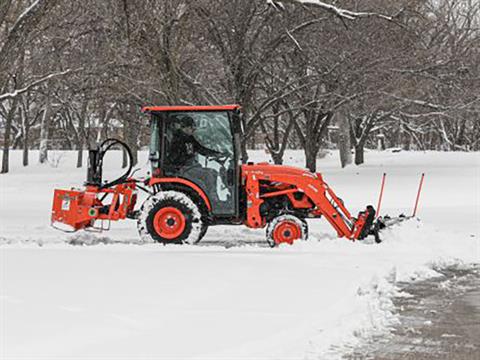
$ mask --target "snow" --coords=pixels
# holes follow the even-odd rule
[[[49,221],[53,189],[82,185],[86,169],[74,169],[75,153],[56,154],[58,167],[48,165],[21,167],[21,153],[14,150],[10,175],[0,175],[0,359],[91,359],[95,358],[134,359],[336,359],[351,346],[378,334],[386,336],[398,320],[392,302],[393,296],[407,296],[395,285],[399,281],[413,281],[440,275],[434,269],[448,265],[468,266],[480,262],[480,158],[478,153],[406,152],[366,152],[366,164],[340,169],[336,153],[318,160],[318,170],[353,214],[370,204],[376,205],[382,173],[388,173],[381,213],[393,215],[400,213],[411,214],[421,173],[426,173],[418,214],[422,221],[412,220],[383,232],[384,243],[376,245],[372,239],[355,243],[336,238],[334,231],[325,220],[309,221],[309,240],[270,249],[264,241],[265,231],[254,231],[238,226],[211,227],[199,245],[165,246],[150,243],[142,244],[136,232],[136,222],[129,220],[113,224],[110,232],[65,234],[50,228]],[[107,154],[105,175],[112,174],[120,163],[119,153]],[[286,154],[286,164],[303,166],[302,152],[291,151]],[[251,159],[265,161],[266,155],[261,151],[254,151]],[[146,154],[141,154],[141,165],[146,168]]]

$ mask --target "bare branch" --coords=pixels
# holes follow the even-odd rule
[[[290,32],[290,31],[287,30],[286,32],[288,36],[293,42],[298,49],[299,51],[303,51],[302,47],[301,46],[297,40],[295,38]]]
[[[53,78],[60,76],[65,75],[73,71],[71,69],[67,69],[67,70],[50,74],[39,79],[20,89],[17,89],[10,93],[7,93],[0,95],[0,102],[1,102],[7,99],[11,99],[16,97],[26,92],[32,88]]]
[[[382,92],[383,94],[391,97],[398,100],[412,104],[417,105],[439,111],[459,110],[460,109],[468,110],[471,106],[480,101],[480,97],[478,97],[466,104],[462,103],[454,105],[444,106],[446,105],[437,104],[426,101],[416,99],[412,99],[398,96],[390,93]]]
[[[3,70],[5,65],[9,62],[13,61],[15,57],[15,50],[24,39],[27,34],[36,26],[44,14],[56,5],[57,1],[55,0],[36,0],[20,15],[9,32],[5,41],[2,47],[0,47],[0,70]]]
[[[9,10],[12,0],[0,0],[0,25],[2,25],[7,14]]]
[[[280,2],[284,2],[297,3],[303,5],[308,5],[317,7],[327,11],[343,19],[352,20],[359,18],[372,17],[377,17],[389,21],[393,21],[396,16],[398,16],[401,11],[394,16],[389,16],[382,14],[374,12],[356,12],[352,11],[332,5],[322,1],[316,0],[280,0],[282,1],[277,1],[273,4],[276,8]],[[269,2],[272,3],[272,1]]]

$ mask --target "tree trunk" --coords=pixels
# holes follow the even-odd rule
[[[125,111],[125,117],[123,125],[123,135],[124,141],[129,147],[131,151],[133,159],[131,160],[133,161],[132,166],[135,166],[138,162],[138,138],[140,131],[140,124],[138,123],[138,119],[136,119],[135,106],[133,105],[127,105]],[[127,165],[127,157],[124,151],[122,159],[122,168],[125,168]]]
[[[39,158],[39,163],[42,164],[46,163],[48,160],[48,152],[49,132],[51,113],[52,113],[51,108],[51,101],[50,90],[48,90],[45,108],[42,119],[41,124],[40,135]]]
[[[2,160],[2,164],[1,173],[9,173],[9,159],[10,139],[12,127],[12,123],[14,118],[17,107],[19,97],[17,96],[13,98],[11,106],[7,114],[5,130],[4,139],[4,146]],[[24,60],[24,51],[22,48],[22,55],[18,62],[18,66],[16,75],[14,83],[16,88],[20,88],[23,84]],[[25,138],[24,141],[25,144]]]
[[[23,160],[23,166],[28,166],[29,164],[29,128],[28,123],[24,133]]]
[[[100,143],[102,139],[102,135],[104,131],[106,114],[106,108],[105,110],[106,105],[105,102],[103,102],[100,104],[101,108],[99,115],[99,122],[97,126],[97,133],[95,138],[95,142]]]
[[[455,137],[454,136],[455,147],[457,150],[461,150],[466,151],[465,142],[466,123],[467,119],[465,118],[459,120],[460,124],[459,125],[459,129]]]
[[[287,126],[284,131],[283,136],[281,135],[280,130],[281,125],[280,122],[281,118],[278,116],[274,118],[273,127],[273,136],[269,136],[269,132],[263,122],[260,125],[264,134],[264,140],[266,148],[270,154],[272,159],[276,165],[283,165],[283,158],[285,153],[292,129],[294,129],[295,122],[295,118],[291,112],[289,112],[289,121]],[[279,112],[279,107],[274,110]]]
[[[403,136],[404,136],[404,142],[403,140],[404,145],[403,147],[405,151],[410,151],[411,147],[411,138],[410,134],[405,132]]]
[[[307,146],[305,149],[306,164],[306,168],[312,172],[316,172],[316,159],[317,151],[315,151],[315,148],[311,146]]]
[[[278,165],[282,165],[283,163],[283,153],[278,152],[273,152],[272,151],[271,156],[274,162],[274,164]]]
[[[254,132],[250,138],[251,143],[250,144],[250,149],[254,150],[256,149],[256,145],[255,132]]]
[[[78,135],[77,154],[77,162],[76,166],[77,168],[81,168],[83,164],[83,152],[85,137],[86,137],[85,130],[85,118],[87,111],[87,105],[88,107],[87,101],[84,101],[82,105],[82,110],[81,110],[79,118],[78,117],[79,123]]]
[[[306,122],[304,140],[304,148],[306,159],[306,167],[312,172],[316,172],[316,158],[319,151],[325,135],[328,129],[328,126],[334,113],[328,112],[329,113],[318,112],[314,110],[309,110],[305,112]],[[302,131],[298,131],[300,135]]]
[[[81,168],[83,164],[83,141],[79,146],[77,152],[77,161],[76,166],[77,168]]]
[[[348,118],[343,113],[339,112],[337,115],[339,131],[338,129],[338,147],[340,156],[341,166],[343,168],[348,165],[352,163],[351,145],[350,136],[350,126],[348,122]]]
[[[355,148],[355,164],[358,165],[363,164],[364,162],[364,144],[358,144]]]
[[[16,109],[17,105],[17,97],[13,98],[12,106],[7,115],[5,128],[4,139],[4,143],[2,161],[2,167],[0,173],[9,173],[9,156],[10,138],[12,123]]]
[[[307,123],[306,130],[305,140],[304,145],[305,161],[305,167],[312,172],[316,172],[316,157],[319,148],[316,142],[315,136],[312,125]]]
[[[29,164],[29,133],[30,127],[29,120],[27,116],[28,115],[23,112],[22,113],[22,117],[23,135],[24,139],[23,144],[23,166],[28,166]]]

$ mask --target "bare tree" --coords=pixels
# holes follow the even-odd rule
[[[15,98],[11,102],[9,109],[6,115],[6,119],[3,150],[2,163],[2,167],[0,173],[9,173],[9,157],[10,141],[10,137],[12,126],[13,118],[15,115],[17,110],[18,100],[19,99]]]
[[[22,48],[22,44],[26,43],[27,36],[33,31],[40,21],[50,10],[56,6],[58,0],[36,0],[22,11],[16,18],[11,27],[5,26],[4,24],[7,18],[9,11],[12,6],[12,0],[3,0],[0,4],[0,27],[4,27],[6,30],[5,40],[0,48],[0,73],[6,73],[10,71]],[[20,1],[17,3],[25,3]]]
[[[265,144],[275,164],[282,164],[285,151],[291,137],[294,126],[300,113],[301,112],[296,112],[290,108],[288,102],[284,101],[271,107],[273,114],[266,116],[260,125],[265,138]],[[271,122],[271,126],[267,125]]]
[[[28,148],[40,148],[41,162],[46,162],[49,148],[76,149],[78,167],[83,163],[83,149],[108,136],[120,136],[135,150],[146,141],[141,137],[147,125],[137,109],[146,104],[207,104],[238,103],[242,104],[245,135],[242,142],[243,155],[247,158],[247,145],[264,141],[275,163],[282,163],[286,147],[304,148],[307,166],[315,172],[317,154],[323,146],[333,146],[328,130],[335,129],[333,137],[341,151],[341,166],[347,165],[353,146],[357,163],[362,163],[364,148],[375,147],[379,135],[385,140],[385,146],[400,146],[406,149],[479,150],[480,80],[480,3],[472,0],[432,0],[408,1],[366,0],[358,4],[349,0],[329,1],[305,0],[199,0],[194,2],[183,0],[82,1],[52,0],[0,0],[0,119],[4,150],[3,157],[8,159],[8,149],[24,148],[24,164],[28,164]]]

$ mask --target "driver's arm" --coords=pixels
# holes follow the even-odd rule
[[[222,155],[222,152],[210,149],[202,145],[194,138],[193,137],[194,148],[195,146],[195,151],[205,156],[217,156]]]

